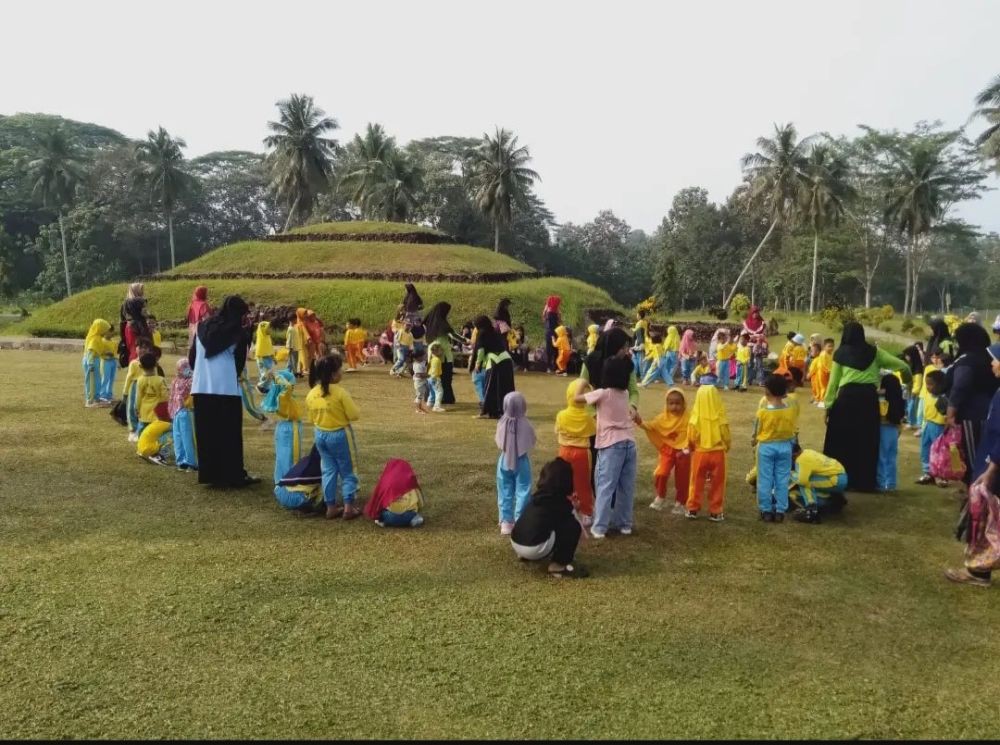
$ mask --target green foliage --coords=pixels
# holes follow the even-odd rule
[[[844,324],[850,321],[858,320],[854,309],[848,306],[830,305],[821,310],[820,319],[826,326],[838,332],[843,329]]]
[[[911,331],[915,326],[915,322],[911,318],[907,317],[903,319],[900,329],[904,333]]]
[[[477,206],[493,223],[495,231],[494,251],[500,251],[500,227],[511,225],[515,205],[523,205],[532,184],[539,179],[539,175],[528,167],[531,157],[527,147],[518,147],[518,139],[513,133],[498,127],[493,137],[484,133],[480,144],[468,153],[469,182],[470,192]]]
[[[885,327],[886,323],[894,317],[894,310],[891,305],[885,305],[880,307],[866,309],[864,308],[857,308],[853,310],[854,319],[863,323],[880,329]]]
[[[390,221],[406,221],[416,207],[423,184],[423,170],[420,160],[409,157],[407,153],[398,148],[394,138],[387,135],[381,125],[369,123],[364,136],[357,135],[349,146],[339,186],[361,210],[366,218],[380,218]]]
[[[745,317],[751,305],[750,298],[744,294],[738,292],[731,300],[729,306],[734,319],[741,319]]]
[[[444,235],[441,231],[423,225],[397,222],[373,221],[350,221],[310,224],[291,229],[288,233],[297,234],[392,234],[425,233]]]

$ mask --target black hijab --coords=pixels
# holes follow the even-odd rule
[[[144,313],[146,302],[145,298],[132,298],[125,301],[122,307],[121,314],[122,318],[121,333],[124,334],[124,329],[125,323],[129,324],[133,329],[137,336],[146,337],[151,336]]]
[[[249,305],[239,296],[227,296],[224,300],[221,307],[212,315],[201,322],[198,327],[197,335],[205,350],[205,358],[211,358],[235,344],[246,343],[248,334],[243,325],[243,318],[249,311]]]
[[[531,498],[533,503],[538,505],[565,502],[574,491],[572,466],[566,461],[557,457],[542,467],[536,487]]]
[[[451,305],[446,302],[438,302],[430,311],[425,318],[423,324],[425,328],[427,339],[432,340],[445,336],[454,335],[454,332],[448,321],[447,317],[451,309]]]
[[[942,343],[952,341],[951,334],[945,321],[939,317],[935,317],[928,323],[932,332],[926,348],[928,354],[933,354],[942,351]]]
[[[990,345],[990,339],[988,333],[978,323],[964,322],[956,330],[954,339],[957,343],[959,357],[971,356],[980,357],[989,360],[987,349]]]
[[[481,316],[476,319],[475,324],[477,330],[476,345],[477,350],[480,348],[484,350],[489,354],[500,354],[505,351],[507,347],[505,337],[500,334],[493,325],[489,318],[485,316]]]
[[[511,302],[509,299],[505,298],[501,299],[494,314],[494,320],[505,322],[508,326],[512,326],[511,314],[510,316],[509,306]]]
[[[875,358],[877,351],[875,346],[867,343],[863,326],[855,321],[848,321],[844,326],[841,344],[834,354],[834,361],[841,365],[863,371],[870,367]]]
[[[925,366],[922,349],[922,345],[918,342],[905,348],[902,353],[902,357],[910,366],[911,373],[916,374],[922,374]]]
[[[603,371],[605,360],[614,357],[619,351],[630,343],[630,338],[624,330],[616,327],[600,335],[594,351],[587,356],[585,363],[588,373],[589,381],[592,387],[596,389],[602,387]]]
[[[904,417],[905,411],[905,403],[903,397],[902,385],[896,375],[890,373],[884,376],[881,381],[881,386],[883,390],[888,407],[886,418],[890,424],[899,425]]]
[[[423,302],[416,289],[412,283],[405,283],[406,293],[402,303],[404,310],[408,313],[414,313],[423,309]]]

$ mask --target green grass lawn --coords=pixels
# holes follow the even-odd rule
[[[636,535],[583,543],[578,558],[594,575],[585,581],[548,580],[540,566],[521,565],[496,530],[493,424],[474,420],[468,378],[456,382],[461,405],[448,415],[418,416],[410,410],[411,383],[389,379],[382,367],[346,379],[364,415],[357,428],[363,494],[370,491],[385,460],[395,455],[412,461],[428,499],[425,528],[386,532],[363,520],[347,523],[294,517],[278,508],[267,486],[231,493],[200,489],[191,476],[140,461],[106,411],[82,408],[78,356],[43,352],[4,352],[5,389],[0,447],[0,738],[251,737],[601,737],[624,738],[677,737],[983,737],[995,732],[998,593],[946,584],[940,569],[960,561],[961,548],[950,536],[957,508],[950,490],[916,487],[916,438],[903,436],[899,495],[851,496],[846,514],[819,526],[762,524],[743,478],[750,462],[749,419],[758,395],[731,393],[724,397],[734,432],[725,524],[691,521],[647,509],[655,460],[651,446],[641,441]],[[554,454],[553,417],[563,401],[566,380],[534,374],[517,378],[539,436],[533,470]],[[245,419],[246,462],[253,471],[271,476],[271,435]],[[822,411],[804,406],[801,436],[806,447],[822,446]],[[651,416],[662,406],[663,387],[642,392],[642,414]]]
[[[179,275],[222,272],[310,273],[315,272],[410,273],[417,283],[420,277],[438,274],[461,275],[492,273],[534,273],[531,267],[508,256],[479,248],[447,244],[432,245],[399,243],[338,241],[323,242],[279,243],[259,241],[246,241],[221,247],[165,273]]]
[[[444,235],[441,231],[422,225],[407,223],[370,221],[346,221],[342,222],[319,223],[302,226],[287,231],[293,234],[317,234],[324,233],[357,234],[369,233],[373,234],[386,233],[402,234],[411,233],[426,233],[440,235]]]

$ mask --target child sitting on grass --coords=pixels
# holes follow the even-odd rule
[[[169,391],[162,375],[158,374],[157,356],[152,352],[146,352],[138,358],[141,374],[135,382],[136,389],[135,396],[138,422],[137,433],[140,437],[143,429],[151,423],[157,420],[155,409],[161,403],[169,401]]]
[[[796,443],[793,447],[793,458],[794,466],[791,477],[794,488],[795,500],[803,509],[795,515],[796,521],[807,523],[819,523],[821,512],[835,513],[841,511],[846,503],[843,493],[847,488],[847,475],[843,465],[837,461],[814,450],[804,450]]]
[[[752,445],[757,448],[757,498],[761,519],[766,522],[782,522],[789,506],[788,498],[792,459],[792,452],[798,425],[799,408],[786,403],[787,381],[783,376],[771,375],[765,381],[765,405],[757,409],[753,428]]]
[[[586,393],[591,388],[586,381],[579,379],[571,382],[566,391],[567,406],[556,415],[555,430],[559,447],[559,457],[571,466],[573,477],[573,492],[576,506],[581,516],[581,521],[585,528],[592,524],[594,505],[594,495],[591,481],[592,471],[592,457],[590,447],[590,438],[596,434],[596,422],[583,403],[577,401],[578,394]]]
[[[702,351],[697,353],[697,362],[693,369],[690,380],[686,381],[693,386],[697,386],[699,381],[704,377],[712,374],[712,370],[709,362],[708,355]]]
[[[709,490],[709,521],[720,522],[724,520],[724,511],[727,452],[732,442],[727,418],[715,377],[709,374],[699,380],[699,386],[689,419],[688,440],[692,452],[691,475],[686,517],[690,519],[697,519],[707,484]]]
[[[662,511],[665,503],[671,472],[674,472],[675,490],[675,500],[672,514],[685,514],[688,495],[690,472],[690,451],[688,447],[688,416],[684,394],[679,388],[671,388],[666,394],[664,411],[652,420],[641,424],[649,440],[659,454],[658,462],[653,474],[655,497],[649,508]]]

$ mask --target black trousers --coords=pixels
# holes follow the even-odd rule
[[[194,425],[199,467],[198,483],[224,487],[239,485],[247,476],[244,466],[242,431],[243,410],[241,396],[194,394]]]
[[[443,404],[454,404],[456,401],[453,388],[454,362],[444,362],[442,366],[442,374],[441,379],[443,392],[442,401]]]
[[[562,565],[572,564],[581,535],[581,526],[575,517],[569,516],[554,527],[555,542],[551,560],[555,563]]]
[[[823,452],[843,465],[847,474],[849,489],[853,491],[872,492],[876,491],[876,475],[880,436],[879,401],[875,385],[867,384],[849,384],[840,388],[836,401],[828,413],[828,420]]]

